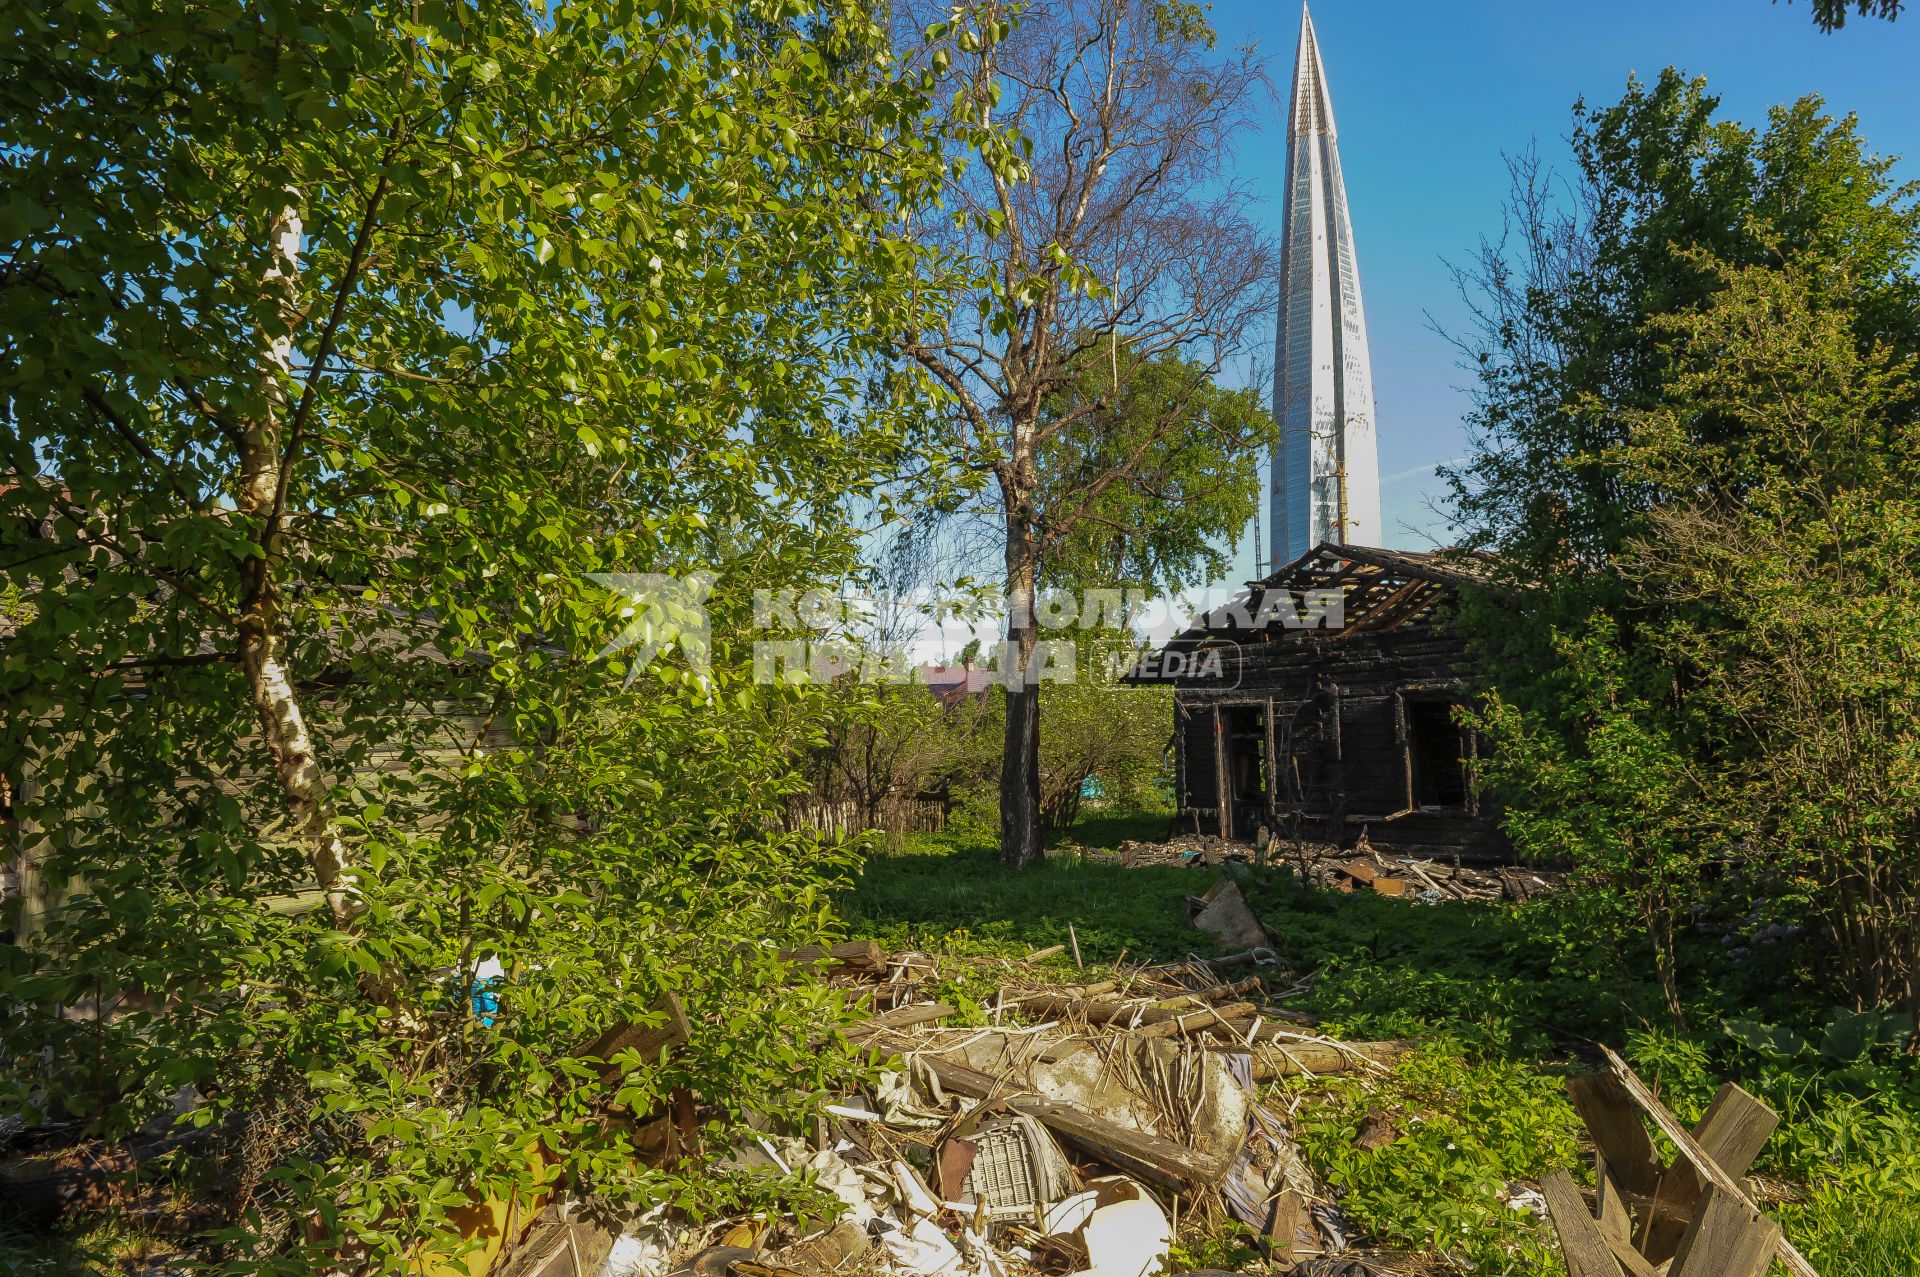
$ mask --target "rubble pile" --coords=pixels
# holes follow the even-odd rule
[[[1359,889],[1431,903],[1453,900],[1490,900],[1525,901],[1564,884],[1563,871],[1509,866],[1462,865],[1457,857],[1446,861],[1398,854],[1370,847],[1365,835],[1348,851],[1329,843],[1272,841],[1263,847],[1213,835],[1181,835],[1164,842],[1123,841],[1113,853],[1086,853],[1130,868],[1167,865],[1214,869],[1231,863],[1264,864],[1289,870],[1313,886],[1346,892]]]
[[[1050,983],[1033,962],[997,962],[1003,985],[984,1010],[965,1017],[927,992],[959,959],[888,953],[865,941],[797,955],[823,968],[869,1016],[846,1035],[881,1065],[876,1083],[832,1098],[805,1135],[768,1135],[732,1153],[731,1164],[805,1176],[840,1200],[845,1212],[833,1225],[800,1232],[790,1221],[732,1221],[677,1234],[655,1219],[614,1233],[583,1224],[564,1207],[551,1208],[497,1271],[511,1277],[823,1277],[853,1271],[934,1277],[1148,1277],[1166,1270],[1179,1219],[1224,1213],[1250,1228],[1276,1266],[1309,1275],[1320,1260],[1338,1257],[1341,1272],[1374,1272],[1350,1247],[1349,1230],[1292,1141],[1286,1117],[1260,1101],[1259,1083],[1288,1075],[1387,1069],[1406,1043],[1333,1041],[1316,1033],[1310,1016],[1269,1004],[1259,972],[1228,979],[1240,957],[1121,969],[1096,982]]]

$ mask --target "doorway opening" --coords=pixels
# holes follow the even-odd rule
[[[1414,806],[1425,809],[1465,808],[1468,796],[1468,782],[1465,759],[1466,734],[1453,719],[1454,703],[1442,700],[1417,700],[1407,702],[1406,708]]]

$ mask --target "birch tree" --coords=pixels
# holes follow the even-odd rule
[[[1270,248],[1233,181],[1232,144],[1271,103],[1263,67],[1254,50],[1222,48],[1201,6],[1172,0],[1052,0],[1028,6],[986,5],[983,38],[973,30],[950,33],[932,52],[970,123],[1004,140],[947,186],[948,219],[926,221],[924,238],[953,258],[980,264],[981,278],[947,323],[900,341],[902,355],[934,377],[952,399],[956,446],[977,473],[990,477],[988,493],[1004,532],[1004,578],[1010,609],[1003,661],[1008,693],[1001,787],[1001,854],[1009,867],[1030,865],[1041,853],[1035,599],[1044,561],[1111,488],[1132,483],[1138,463],[1191,423],[1189,401],[1253,339],[1264,338],[1274,299]],[[1185,385],[1161,396],[1153,421],[1135,423],[1134,446],[1058,501],[1046,502],[1042,464],[1050,440],[1107,411],[1142,371],[1164,368],[1170,358],[1188,371]]]
[[[817,707],[805,689],[755,687],[732,626],[752,588],[832,583],[858,561],[843,509],[900,462],[913,385],[878,406],[861,396],[870,369],[941,300],[900,227],[934,196],[944,159],[927,78],[892,61],[886,32],[853,2],[669,5],[206,3],[0,9],[0,569],[7,590],[0,667],[0,764],[29,863],[57,907],[0,975],[0,1109],[58,1106],[111,1138],[150,1118],[186,1083],[247,1129],[224,1259],[236,1269],[418,1269],[425,1247],[451,1246],[453,1207],[554,1179],[635,1205],[689,1190],[638,1157],[609,1103],[645,1115],[672,1089],[697,1098],[713,1131],[826,1082],[833,1053],[795,1048],[834,1014],[760,942],[820,939],[837,852],[772,820]],[[596,574],[683,572],[716,572],[710,668],[671,648],[644,670],[597,656],[623,622]],[[670,991],[696,1023],[732,1026],[674,1061],[583,1062],[578,1053],[612,1022],[656,1021]],[[499,970],[501,1011],[482,1024],[467,1003],[480,970]]]

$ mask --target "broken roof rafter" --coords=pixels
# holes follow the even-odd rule
[[[1204,615],[1167,644],[1167,650],[1190,648],[1205,641],[1250,637],[1247,631],[1216,619],[1244,610],[1248,616],[1258,616],[1270,592],[1287,591],[1299,597],[1313,591],[1340,590],[1343,596],[1342,627],[1335,629],[1260,631],[1262,642],[1293,633],[1325,640],[1392,629],[1432,614],[1433,607],[1459,586],[1487,582],[1489,559],[1484,554],[1447,550],[1416,552],[1324,542],[1306,555],[1261,580],[1251,582],[1233,605]]]

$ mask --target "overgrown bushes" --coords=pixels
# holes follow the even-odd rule
[[[720,1209],[736,1190],[706,1169],[746,1111],[791,1111],[840,1066],[822,1044],[840,1007],[773,961],[771,944],[820,938],[845,850],[782,831],[775,815],[823,709],[817,691],[754,685],[741,639],[752,590],[834,583],[853,569],[858,539],[845,510],[894,474],[925,396],[906,373],[870,396],[868,372],[942,303],[941,267],[903,238],[954,150],[925,76],[902,68],[865,5],[333,5],[290,3],[8,8],[0,132],[9,198],[0,217],[0,568],[9,587],[0,694],[9,848],[30,889],[0,960],[0,1110],[72,1121],[71,1134],[114,1139],[185,1100],[236,1154],[217,1200],[234,1214],[211,1259],[233,1272],[394,1271],[459,1245],[453,1209],[487,1197],[528,1201],[560,1175],[619,1204]],[[609,1023],[652,1019],[662,990],[679,994],[697,1032],[670,1060],[623,1058],[611,1084],[579,1053]],[[641,1118],[679,1091],[705,1116],[693,1159],[671,1173],[650,1170],[613,1105]],[[676,603],[666,581],[703,572]]]
[[[1555,203],[1548,175],[1519,165],[1514,240],[1486,251],[1471,292],[1484,324],[1464,344],[1479,378],[1474,454],[1453,474],[1455,514],[1475,547],[1496,551],[1503,579],[1465,614],[1491,682],[1484,724],[1497,742],[1489,772],[1523,854],[1572,860],[1608,905],[1615,936],[1639,935],[1654,953],[1670,1019],[1682,1021],[1682,935],[1706,910],[1736,933],[1792,946],[1801,975],[1837,987],[1851,1006],[1920,1012],[1920,506],[1920,383],[1920,205],[1853,129],[1809,99],[1775,110],[1764,130],[1723,122],[1703,84],[1670,71],[1615,106],[1578,115],[1572,207]]]

